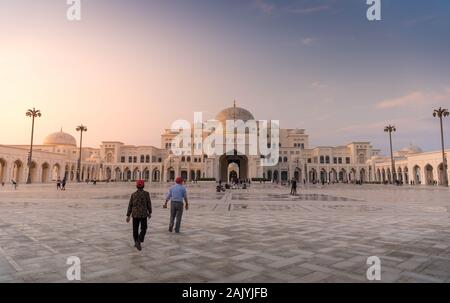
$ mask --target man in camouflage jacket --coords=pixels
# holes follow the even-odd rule
[[[127,213],[127,224],[130,220],[130,215],[133,219],[133,237],[135,242],[135,246],[138,250],[142,250],[141,242],[143,244],[147,228],[147,218],[150,219],[152,212],[152,208],[150,196],[149,192],[143,190],[145,185],[144,180],[138,180],[136,184],[137,191],[132,194],[130,200]],[[139,225],[141,229],[139,234]]]

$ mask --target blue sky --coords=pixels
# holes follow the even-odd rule
[[[431,115],[434,107],[450,107],[450,1],[442,0],[418,1],[382,0],[382,22],[369,22],[366,18],[366,0],[223,0],[82,0],[82,22],[72,23],[65,20],[65,0],[40,1],[0,0],[0,38],[10,47],[10,53],[24,52],[28,41],[38,44],[39,60],[52,60],[54,51],[64,55],[69,67],[53,70],[50,76],[44,68],[34,76],[48,78],[47,91],[31,88],[32,96],[24,95],[11,102],[15,92],[0,93],[0,100],[16,104],[7,108],[12,114],[30,104],[43,107],[50,117],[41,123],[41,130],[37,132],[38,140],[51,130],[76,123],[75,118],[91,126],[92,131],[86,140],[92,146],[98,145],[100,140],[122,140],[132,144],[159,144],[159,134],[177,118],[193,119],[193,111],[204,111],[207,117],[212,117],[221,109],[231,105],[234,99],[261,119],[279,119],[283,127],[306,128],[312,145],[340,145],[355,140],[372,141],[374,146],[387,151],[388,141],[382,127],[388,123],[397,125],[394,146],[400,148],[412,143],[426,150],[439,149],[438,123]],[[24,143],[28,141],[27,121],[20,121],[16,136],[0,134],[0,143]],[[21,71],[16,65],[24,62],[8,56],[9,71],[14,71],[15,78],[4,72],[3,78],[17,82],[21,81]],[[45,100],[60,97],[51,91],[59,89],[67,95],[66,106],[57,110]],[[104,128],[112,119],[125,120],[132,115],[132,122],[123,127]],[[68,74],[67,69],[76,68],[76,73]],[[450,143],[450,127],[445,138]],[[78,88],[66,83],[80,83]],[[84,58],[76,62],[74,57]]]

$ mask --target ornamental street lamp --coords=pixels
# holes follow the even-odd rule
[[[87,131],[87,127],[81,124],[81,125],[76,127],[76,131],[79,131],[80,133],[80,142],[79,157],[77,165],[77,182],[81,182],[81,162],[82,152],[82,148],[83,132],[85,132]]]
[[[27,184],[31,184],[31,172],[32,158],[33,146],[34,128],[34,124],[35,118],[40,117],[41,117],[42,114],[41,114],[40,110],[36,110],[35,108],[31,109],[28,109],[27,113],[26,111],[26,116],[32,118],[31,140],[30,148],[27,166],[28,164],[28,169]],[[17,182],[18,182],[18,180],[14,180]]]
[[[392,180],[390,181],[395,182],[396,180],[396,176],[394,159],[393,155],[392,140],[392,132],[396,132],[396,127],[391,125],[389,125],[385,127],[384,131],[389,133],[390,145],[391,166],[391,171]]]
[[[443,184],[444,186],[448,187],[447,165],[447,161],[446,159],[444,142],[443,125],[443,117],[448,117],[449,113],[448,109],[444,109],[440,107],[439,109],[435,110],[434,109],[433,115],[434,117],[438,117],[440,120],[441,140],[442,149],[443,167],[443,173],[444,177]]]

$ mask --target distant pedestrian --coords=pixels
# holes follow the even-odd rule
[[[141,245],[144,241],[147,229],[147,218],[150,219],[152,212],[152,208],[150,196],[149,192],[143,190],[145,185],[144,180],[138,180],[136,183],[137,191],[132,194],[129,203],[126,222],[130,222],[130,217],[134,218],[133,219],[133,237],[135,244],[135,246],[139,251],[143,249]],[[138,231],[140,226],[140,232]]]
[[[290,194],[295,196],[296,194],[297,196],[297,181],[294,179],[292,179],[291,184],[291,192]]]
[[[11,180],[13,189],[16,190],[17,190],[17,182],[15,180]]]
[[[56,184],[57,188],[57,190],[60,190],[61,188],[61,180],[59,177]]]
[[[61,190],[64,191],[66,190],[65,186],[66,188],[66,177],[64,177],[61,183]]]
[[[175,225],[175,232],[178,233],[180,232],[180,229],[183,211],[183,201],[185,201],[185,206],[186,212],[189,208],[187,194],[186,189],[182,186],[183,180],[180,176],[176,180],[176,184],[169,189],[164,206],[162,207],[166,208],[169,200],[171,201],[170,221],[169,228],[169,232],[173,232],[173,228]]]

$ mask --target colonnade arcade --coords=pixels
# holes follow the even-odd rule
[[[391,167],[386,165],[378,167],[376,170],[376,181],[382,183],[391,183],[395,180],[397,180],[402,184],[427,185],[444,185],[445,175],[442,162],[441,163],[433,165],[429,163],[408,165],[396,165],[395,172],[391,172]]]
[[[343,183],[359,181],[366,182],[371,182],[372,179],[369,173],[371,171],[370,167],[365,166],[363,167],[340,167],[342,166],[330,167],[314,166],[308,167],[306,164],[305,166],[281,167],[269,167],[265,168],[263,178],[269,181],[277,183],[280,182],[285,182],[291,179],[295,179],[297,182],[318,183],[316,182],[333,183]]]

